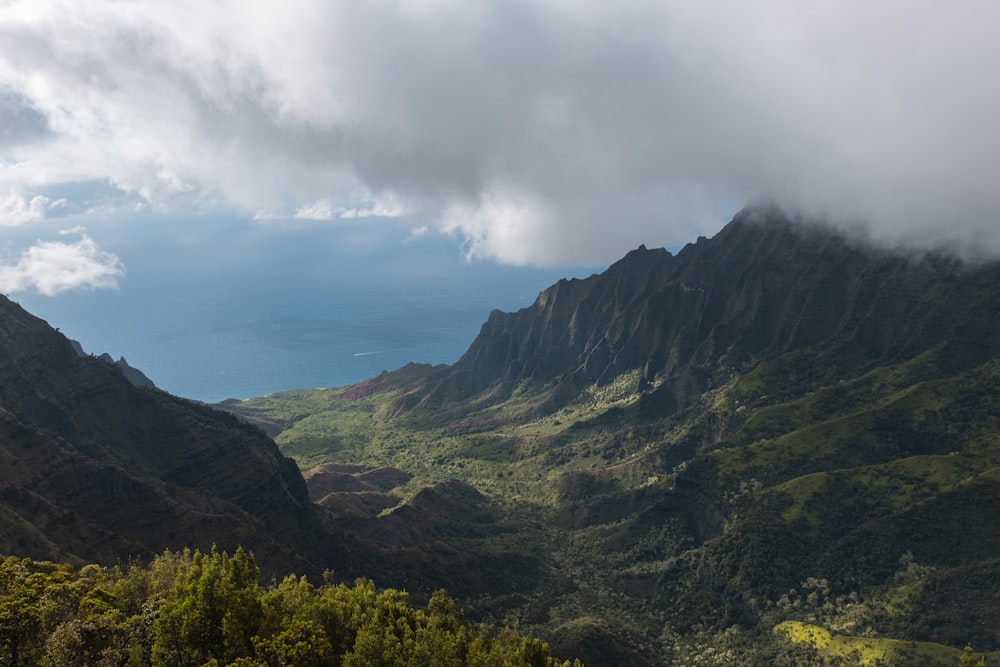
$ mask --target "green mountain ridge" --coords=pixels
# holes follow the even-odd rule
[[[390,466],[413,475],[367,511],[352,504],[343,534],[378,581],[418,590],[447,575],[450,592],[484,618],[514,614],[558,649],[592,664],[837,664],[903,664],[919,654],[926,664],[954,664],[967,641],[982,650],[1000,650],[997,510],[1000,506],[997,388],[1000,346],[1000,263],[965,264],[947,255],[906,256],[852,242],[834,230],[793,220],[773,208],[747,209],[713,239],[700,239],[677,253],[639,248],[598,276],[557,283],[518,313],[493,313],[463,358],[449,367],[410,366],[340,390],[300,391],[227,404],[224,408],[271,427],[281,450],[305,468],[331,462],[375,468]],[[488,519],[464,526],[451,508],[467,506]],[[459,480],[482,496],[471,498],[448,480]],[[335,514],[350,493],[327,501]],[[428,503],[426,486],[442,489]]]
[[[512,622],[547,641],[559,659],[580,657],[586,665],[772,664],[777,665],[902,664],[955,665],[969,642],[979,651],[1000,651],[1000,439],[1000,262],[964,263],[945,254],[904,255],[854,242],[834,230],[790,218],[772,207],[742,212],[713,239],[700,239],[676,254],[640,247],[599,275],[556,283],[518,313],[493,312],[461,360],[450,366],[408,365],[347,388],[293,391],[217,406],[241,418],[129,382],[119,365],[75,351],[70,341],[5,298],[0,303],[0,552],[75,564],[149,560],[166,549],[248,548],[267,577],[332,571],[343,582],[360,576],[405,591],[422,606],[443,586],[474,621]]]

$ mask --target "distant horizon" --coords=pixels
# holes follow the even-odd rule
[[[582,278],[604,271],[608,265],[542,267],[513,265],[469,258],[456,238],[435,231],[418,233],[396,220],[376,217],[321,226],[310,220],[267,221],[250,225],[241,217],[220,213],[208,221],[203,215],[172,216],[169,223],[150,227],[130,216],[106,216],[86,227],[57,219],[7,230],[8,239],[0,247],[0,259],[34,238],[90,237],[91,232],[105,239],[119,267],[113,286],[59,289],[48,295],[33,288],[8,297],[82,345],[87,353],[124,358],[165,392],[208,403],[270,395],[285,390],[343,387],[409,364],[454,364],[468,348],[493,309],[510,312],[530,306],[540,292],[562,279]],[[674,255],[700,235],[673,246],[647,239],[633,247],[664,248]]]
[[[605,267],[522,268],[465,258],[455,240],[433,233],[414,238],[406,227],[390,221],[345,224],[332,228],[306,223],[242,227],[239,220],[217,220],[206,226],[201,218],[191,218],[148,230],[127,220],[107,220],[92,228],[108,240],[125,269],[116,289],[66,291],[49,297],[32,291],[9,296],[12,300],[83,346],[87,353],[122,358],[149,377],[161,389],[186,398],[212,403],[231,398],[243,399],[288,390],[349,385],[409,363],[451,364],[464,353],[493,309],[510,311],[529,306],[540,292],[563,277],[585,277]],[[21,228],[26,236],[40,230]]]

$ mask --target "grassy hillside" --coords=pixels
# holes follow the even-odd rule
[[[392,466],[413,476],[388,492],[390,499],[353,528],[366,531],[403,515],[421,490],[454,478],[482,492],[487,506],[502,519],[480,534],[459,532],[446,539],[485,554],[530,554],[537,570],[527,589],[516,572],[499,576],[488,597],[455,591],[475,614],[495,618],[512,615],[573,654],[596,656],[599,664],[682,664],[702,646],[728,643],[742,650],[816,649],[816,660],[850,659],[856,649],[868,665],[880,656],[921,656],[931,664],[956,664],[964,643],[991,648],[993,627],[1000,627],[1000,589],[983,574],[996,572],[1000,533],[992,528],[1000,506],[1000,433],[996,361],[948,378],[936,367],[934,355],[879,368],[788,400],[768,401],[770,379],[758,368],[700,396],[698,409],[670,419],[643,420],[638,378],[629,373],[602,387],[591,385],[555,412],[537,411],[538,394],[513,392],[509,399],[467,411],[460,420],[437,422],[430,413],[396,413],[414,378],[387,374],[379,378],[380,390],[359,397],[355,388],[288,392],[227,406],[245,416],[285,424],[275,441],[306,470],[329,460],[366,469]],[[383,572],[389,585],[419,585],[420,579],[396,565]],[[820,578],[831,589],[822,603],[807,604],[806,582]],[[836,637],[821,647],[801,641],[803,623]]]
[[[282,393],[223,406],[273,433],[282,451],[308,470],[316,499],[333,514],[356,559],[343,566],[420,594],[443,582],[477,617],[512,617],[591,665],[660,664],[842,664],[957,659],[967,642],[984,651],[1000,651],[1000,525],[1000,263],[969,268],[943,256],[912,258],[860,247],[830,232],[751,210],[713,239],[688,246],[677,255],[639,248],[598,277],[557,283],[518,314],[493,313],[469,351],[452,367],[409,366],[348,388]],[[363,476],[391,468],[398,482],[375,489]]]

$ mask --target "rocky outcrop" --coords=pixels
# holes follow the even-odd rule
[[[146,376],[143,372],[129,365],[125,358],[121,356],[116,362],[109,354],[105,353],[100,356],[101,359],[118,367],[129,381],[129,382],[138,387],[151,388],[156,388],[152,380]]]
[[[155,383],[139,369],[133,367],[121,356],[116,362],[111,355],[107,353],[103,353],[97,357],[107,363],[117,367],[133,385],[146,388],[156,388]],[[79,356],[85,356],[87,355],[81,343],[71,339],[67,340]]]

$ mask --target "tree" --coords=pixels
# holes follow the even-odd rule
[[[224,663],[252,655],[252,637],[257,634],[261,616],[260,591],[257,580],[259,571],[251,556],[239,548],[231,559],[225,552],[218,552],[214,547],[208,555],[195,550],[188,563],[181,565],[171,587],[162,602],[153,629],[152,664],[156,666],[179,665],[200,665],[214,659]]]
[[[548,656],[548,646],[536,639],[523,637],[516,626],[471,626],[443,589],[433,594],[425,610],[412,607],[407,593],[391,589],[379,591],[371,580],[359,579],[351,586],[332,583],[332,574],[318,589],[302,577],[290,576],[262,593],[252,556],[240,549],[232,556],[213,548],[210,552],[165,552],[146,567],[135,564],[109,569],[90,564],[77,571],[74,567],[11,557],[0,560],[0,667],[43,665],[47,667],[83,667],[87,665],[129,667],[188,665],[195,667],[518,667],[571,667]]]
[[[336,667],[339,663],[322,627],[311,621],[292,620],[279,633],[268,638],[254,637],[254,643],[257,660],[271,667]]]
[[[8,557],[0,561],[0,666],[9,667],[38,663],[46,637],[63,619],[75,611],[77,591],[71,584],[75,576],[72,566]]]
[[[967,645],[964,650],[959,663],[959,667],[985,667],[985,656],[982,656],[978,662],[976,661],[974,651],[971,646]]]

